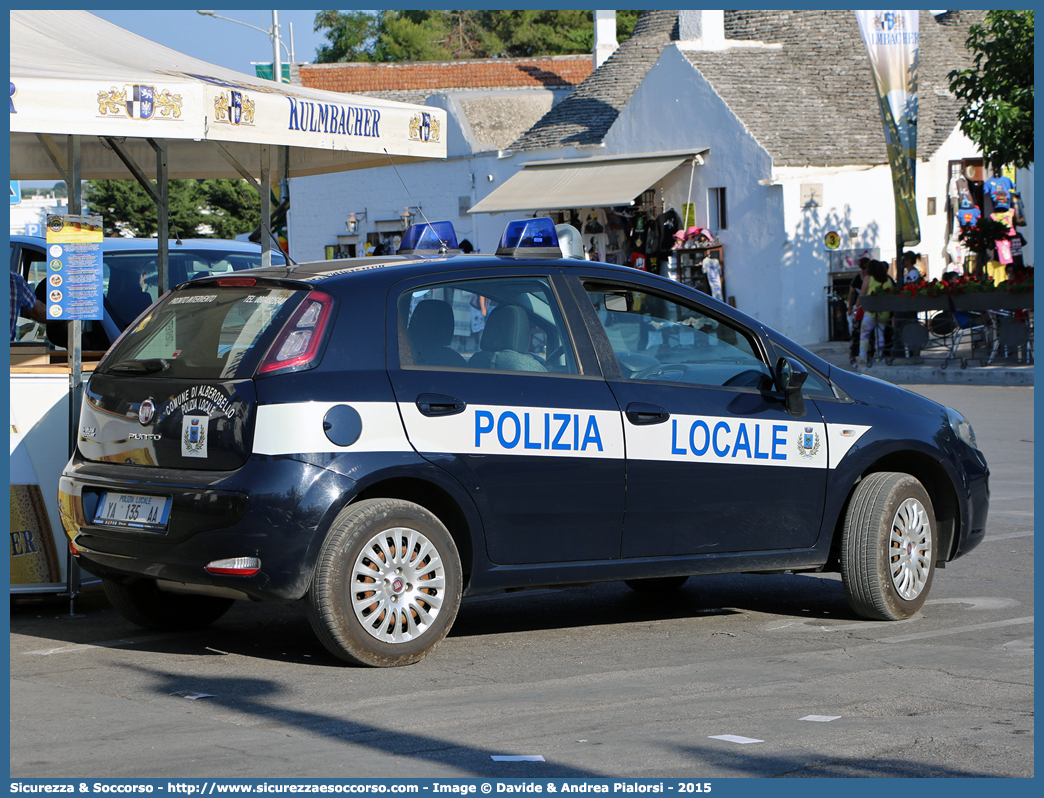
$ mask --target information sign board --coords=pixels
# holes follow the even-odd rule
[[[102,247],[103,235],[101,216],[49,215],[47,217],[47,318],[54,321],[99,320],[103,319],[103,267]]]

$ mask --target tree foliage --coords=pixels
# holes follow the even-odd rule
[[[260,221],[260,202],[256,191],[241,180],[215,179],[211,180],[170,180],[168,186],[169,221],[171,236],[229,238],[254,230]],[[137,237],[152,237],[159,231],[156,204],[135,180],[88,180],[85,193],[86,204],[90,213],[102,215],[105,236],[117,236],[128,232]]]
[[[328,43],[317,50],[316,63],[356,61],[390,62],[450,60],[476,58],[545,56],[590,53],[594,45],[593,12],[589,10],[515,10],[388,10],[373,14],[363,11],[321,11],[315,18],[315,31],[323,31]],[[620,42],[629,36],[640,11],[617,11],[617,37]]]
[[[988,12],[982,25],[975,25],[970,28],[966,45],[974,54],[975,68],[950,71],[951,91],[966,104],[959,111],[960,126],[963,132],[979,146],[989,164],[996,168],[1011,164],[1022,169],[1033,162],[1034,42],[1034,11],[999,10]]]

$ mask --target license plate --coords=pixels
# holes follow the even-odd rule
[[[172,500],[170,496],[149,496],[107,492],[102,494],[94,520],[94,524],[157,531],[166,531]]]

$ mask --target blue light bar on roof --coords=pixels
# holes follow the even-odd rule
[[[539,218],[515,220],[508,223],[496,252],[497,256],[528,258],[562,258],[563,254],[555,229],[554,221],[547,217],[537,217]]]
[[[403,235],[400,246],[397,251],[397,255],[438,255],[457,254],[459,250],[455,231],[450,221],[439,221],[428,223],[419,223],[411,225]]]

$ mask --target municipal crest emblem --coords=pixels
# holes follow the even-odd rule
[[[438,142],[440,139],[441,128],[440,123],[432,114],[425,112],[415,114],[411,117],[409,125],[409,137],[411,140],[424,142]]]
[[[167,89],[157,90],[155,86],[140,84],[130,84],[118,89],[114,86],[97,93],[98,108],[100,116],[111,116],[122,118],[124,113],[128,118],[141,120],[180,119],[182,110],[183,99],[180,94],[173,94]]]
[[[183,420],[182,443],[182,455],[188,457],[207,458],[207,428],[208,416],[185,416]]]
[[[127,113],[130,118],[146,120],[150,119],[155,111],[156,90],[154,86],[148,85],[130,85],[124,87],[126,96],[125,105]]]
[[[213,121],[235,125],[252,125],[254,121],[255,102],[245,93],[237,90],[231,90],[227,92],[222,92],[217,95],[214,102],[215,116]]]
[[[886,31],[901,30],[905,29],[905,18],[900,14],[893,11],[882,12],[875,15],[874,22],[875,26],[878,31]]]
[[[797,451],[800,456],[805,459],[811,459],[817,455],[820,448],[821,442],[819,434],[815,431],[813,427],[806,426],[797,438]]]

